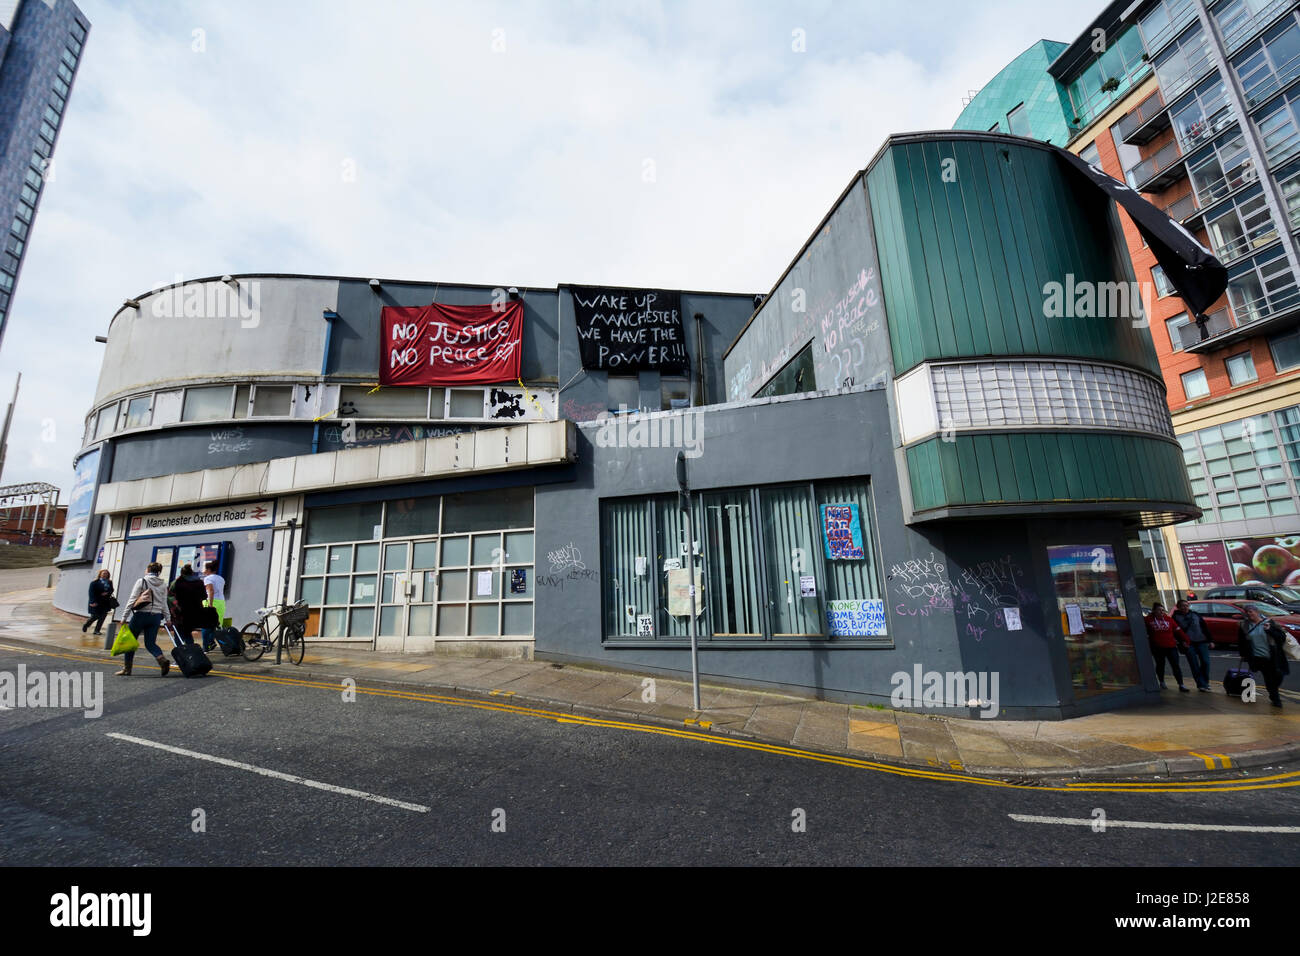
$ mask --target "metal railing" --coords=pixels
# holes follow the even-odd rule
[[[1143,126],[1153,118],[1163,112],[1166,104],[1159,90],[1140,103],[1117,123],[1120,138],[1126,143],[1134,132]]]
[[[1182,145],[1184,152],[1190,152],[1200,145],[1212,138],[1235,121],[1235,115],[1230,105],[1225,102],[1213,113],[1181,129],[1175,123],[1175,134]]]
[[[1250,298],[1243,298],[1233,295],[1233,287],[1229,286],[1229,299],[1237,327],[1243,327],[1294,309],[1300,306],[1300,288],[1294,282],[1294,276],[1292,284],[1281,289],[1265,292]]]
[[[1222,4],[1220,9],[1215,12],[1215,18],[1222,32],[1226,54],[1230,55],[1234,53],[1252,36],[1285,8],[1292,5],[1292,0],[1274,0],[1274,2],[1253,14],[1246,14],[1230,19],[1226,24],[1218,17],[1230,4]],[[1237,6],[1243,10],[1248,5],[1243,3]]]
[[[1190,192],[1188,194],[1172,202],[1164,207],[1164,211],[1171,219],[1181,222],[1198,209],[1194,194]]]
[[[1158,152],[1137,164],[1126,173],[1130,186],[1136,189],[1167,169],[1183,157],[1179,144],[1175,140],[1162,147]]]
[[[1224,307],[1208,315],[1206,323],[1207,339],[1233,328],[1228,308]],[[1185,349],[1198,344],[1202,341],[1200,331],[1197,324],[1193,322],[1178,329],[1178,337],[1180,341],[1180,348]]]

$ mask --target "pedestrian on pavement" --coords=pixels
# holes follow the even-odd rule
[[[147,565],[147,573],[137,581],[126,604],[128,616],[126,620],[134,634],[159,663],[161,676],[166,676],[170,667],[169,662],[157,646],[156,639],[158,631],[163,622],[170,620],[165,583],[161,577],[162,564],[155,562]],[[131,676],[134,651],[124,653],[124,666],[117,676]]]
[[[200,621],[206,596],[206,589],[202,580],[194,571],[192,565],[186,563],[182,567],[180,576],[173,582],[168,592],[168,603],[172,621],[181,636],[181,640],[193,643],[192,633],[200,630]]]
[[[1193,676],[1199,691],[1210,692],[1210,661],[1209,650],[1210,644],[1208,628],[1201,614],[1191,609],[1187,600],[1180,600],[1177,604],[1173,619],[1186,635],[1188,642],[1186,650]]]
[[[207,595],[207,604],[216,610],[217,628],[225,627],[226,598],[224,590],[226,583],[224,577],[217,573],[217,563],[210,561],[205,564],[205,576],[203,580]],[[205,629],[203,635],[204,650],[211,650],[215,643],[215,630]]]
[[[1266,619],[1253,604],[1247,604],[1244,609],[1244,619],[1239,626],[1239,649],[1242,659],[1252,671],[1258,670],[1263,675],[1271,704],[1278,709],[1282,707],[1279,691],[1284,675],[1289,674],[1289,665],[1284,652],[1286,635],[1276,623]]]
[[[84,634],[92,622],[95,624],[94,634],[98,635],[102,633],[102,626],[104,619],[119,605],[112,597],[114,589],[109,570],[103,569],[89,585],[88,611],[89,616],[82,628]]]
[[[1187,638],[1181,627],[1165,613],[1163,605],[1157,602],[1153,604],[1151,612],[1145,620],[1146,627],[1161,687],[1165,689],[1165,661],[1170,664],[1180,692],[1190,692],[1184,684],[1182,674],[1178,659],[1178,648],[1187,643]]]

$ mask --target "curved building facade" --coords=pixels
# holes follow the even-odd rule
[[[1126,541],[1135,529],[1196,516],[1140,308],[1111,295],[1131,282],[1111,206],[1041,144],[1000,134],[928,133],[892,137],[850,184],[767,296],[561,286],[538,290],[293,276],[231,276],[175,285],[128,302],[116,315],[78,469],[85,495],[73,499],[58,604],[75,610],[93,571],[107,566],[123,587],[154,557],[169,565],[212,555],[225,562],[235,622],[284,594],[310,602],[312,641],[399,650],[535,656],[680,676],[690,674],[691,588],[703,677],[908,710],[1052,718],[1131,703],[1156,692]],[[407,366],[447,341],[449,323],[424,340],[419,323],[430,309],[448,323],[477,309],[523,325],[516,346],[494,354],[519,366],[488,381],[409,382]],[[692,495],[688,530],[679,506],[676,462],[680,453]]]

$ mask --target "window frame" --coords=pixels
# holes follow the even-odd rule
[[[696,567],[705,582],[706,606],[697,617],[697,640],[703,646],[764,649],[846,646],[892,649],[895,645],[880,543],[873,484],[869,476],[860,475],[752,485],[696,489],[692,491],[692,519],[700,547]],[[838,483],[855,483],[863,486],[865,505],[859,514],[865,544],[869,543],[870,572],[879,594],[867,599],[882,601],[885,609],[886,635],[851,637],[829,635],[828,615],[830,572],[824,550],[819,487]],[[819,624],[823,630],[819,636],[777,636],[769,589],[771,567],[768,534],[764,529],[763,493],[797,488],[803,491],[809,511],[809,525],[815,545],[808,573],[817,579]],[[764,589],[758,595],[759,636],[715,635],[711,600],[709,536],[702,525],[708,495],[745,494],[748,505],[748,539],[751,543],[752,578]],[[608,532],[608,505],[632,503],[639,505],[656,559],[650,561],[652,613],[656,629],[654,638],[637,637],[634,624],[629,625],[621,614],[613,614],[608,589],[601,584],[601,646],[628,646],[675,647],[690,643],[686,637],[664,635],[661,623],[667,612],[668,597],[656,556],[676,553],[681,540],[670,542],[661,539],[657,510],[669,501],[676,512],[674,494],[601,497],[599,511],[602,566],[609,566],[607,547],[613,547],[613,535]],[[610,621],[619,622],[626,630],[610,632]]]

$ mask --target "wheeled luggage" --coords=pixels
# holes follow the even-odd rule
[[[196,644],[182,641],[176,629],[170,622],[166,622],[165,626],[175,645],[172,651],[172,658],[184,677],[189,678],[203,676],[211,670],[212,665],[210,660],[200,647]]]
[[[1240,696],[1243,690],[1245,679],[1252,676],[1252,672],[1250,669],[1243,668],[1239,669],[1228,669],[1223,680],[1224,689],[1229,695]]]

